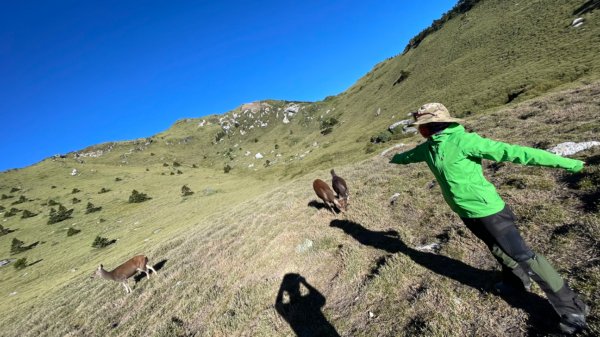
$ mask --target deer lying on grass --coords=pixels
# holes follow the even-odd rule
[[[349,197],[349,191],[346,183],[344,179],[338,176],[332,168],[331,172],[332,178],[332,185],[333,189],[337,194],[338,199],[344,200],[340,203],[343,205],[345,211],[347,209]]]
[[[318,197],[323,200],[323,201],[332,212],[332,213],[336,214],[334,210],[331,205],[332,204],[336,206],[342,212],[345,208],[335,196],[333,192],[327,183],[319,179],[313,180],[313,188]],[[344,200],[341,201],[344,202]]]
[[[98,268],[91,278],[101,278],[121,282],[125,288],[127,294],[132,291],[128,284],[128,279],[139,271],[145,272],[148,279],[150,278],[148,271],[149,268],[155,274],[157,273],[152,266],[148,265],[148,258],[143,255],[138,255],[133,257],[110,272],[104,270],[102,263]]]

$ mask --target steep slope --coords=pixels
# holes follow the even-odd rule
[[[1,258],[27,258],[24,269],[16,270],[13,263],[0,268],[0,335],[59,335],[88,336],[92,335],[225,336],[309,334],[316,321],[346,336],[462,336],[467,335],[520,336],[550,333],[553,327],[538,289],[525,302],[494,296],[488,291],[495,278],[494,262],[482,246],[460,227],[460,221],[446,208],[425,167],[393,167],[377,154],[399,141],[410,145],[422,140],[410,133],[390,133],[386,128],[426,101],[441,101],[467,120],[467,127],[493,138],[546,149],[561,142],[598,140],[600,62],[596,56],[600,46],[597,1],[517,1],[479,0],[466,12],[456,12],[400,55],[382,62],[345,92],[319,102],[263,101],[246,104],[222,115],[183,119],[164,132],[139,140],[101,144],[0,175],[2,226],[8,233],[0,236]],[[591,304],[598,302],[600,222],[598,212],[598,148],[579,154],[592,165],[583,174],[571,175],[559,171],[503,165],[491,165],[486,172],[517,212],[525,238],[548,257]],[[100,262],[110,269],[136,253],[144,253],[160,266],[158,278],[138,281],[131,296],[125,298],[118,284],[87,278]],[[315,178],[328,179],[328,169],[333,168],[351,184],[352,204],[347,216],[334,218],[316,202],[309,183]],[[290,316],[285,308],[295,287],[310,295],[317,304],[305,306],[308,322]],[[59,203],[72,210],[71,218],[52,224],[46,224]],[[598,309],[592,308],[590,336],[599,334]],[[11,255],[9,250],[15,238],[32,249]],[[134,189],[153,198],[141,203],[128,203]],[[104,248],[91,248],[97,235],[116,242]],[[441,244],[438,252],[421,252],[416,247],[433,242]],[[372,144],[371,137],[384,133],[387,143]],[[579,15],[586,21],[576,28],[570,24]],[[394,192],[402,193],[393,206],[388,201]],[[277,298],[280,289],[287,288],[289,297]],[[184,184],[196,193],[182,196]],[[68,237],[70,227],[82,231]],[[101,210],[90,213],[88,203]],[[22,218],[26,210],[37,215]]]

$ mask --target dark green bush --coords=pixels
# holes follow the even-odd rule
[[[174,167],[179,167],[182,165],[176,161],[174,161],[172,165]]]
[[[99,211],[103,208],[101,207],[95,207],[91,202],[87,202],[89,203],[87,204],[85,214],[87,214]]]
[[[0,236],[1,236],[14,232],[14,230],[9,229],[11,228],[6,228],[1,225],[0,226]]]
[[[27,267],[28,266],[27,262],[27,258],[19,258],[21,259],[17,259],[13,265],[16,270],[21,270]]]
[[[78,204],[77,203],[81,202],[81,200],[77,198],[74,197],[72,200],[73,205],[74,204]]]
[[[75,194],[80,192],[82,191],[76,188],[73,188],[72,192],[70,193]]]
[[[62,205],[59,205],[58,210],[57,210],[53,208],[50,210],[49,219],[47,223],[48,224],[52,224],[60,222],[65,220],[71,218],[71,214],[73,213],[73,209],[68,209]]]
[[[92,244],[92,247],[95,248],[102,248],[108,246],[113,243],[117,241],[115,240],[109,240],[108,238],[97,236],[94,240]]]
[[[99,194],[101,194],[106,193],[110,191],[111,190],[103,187],[98,193]]]
[[[152,199],[145,194],[146,193],[141,193],[136,190],[133,190],[132,193],[129,198],[129,203],[139,203],[148,200]]]
[[[384,143],[390,141],[392,138],[392,136],[390,132],[388,131],[384,131],[377,135],[370,138],[371,143]]]
[[[48,206],[55,206],[60,204],[52,199],[50,199],[47,203]]]
[[[115,180],[117,182],[122,181],[122,178],[116,177]]]
[[[169,167],[169,164],[165,163],[163,163],[163,167]]]
[[[228,164],[227,163],[224,167],[224,173],[229,173],[231,171],[232,167]]]
[[[0,212],[4,211],[5,209],[5,207],[1,205],[0,206]]]
[[[4,213],[4,217],[11,217],[15,215],[19,212],[22,211],[16,208],[12,207],[9,211]]]
[[[194,194],[194,193],[187,185],[183,185],[181,189],[182,196],[188,196]]]
[[[14,197],[15,196],[5,195],[7,194],[2,194],[2,197],[1,195],[0,199],[3,200],[9,199]]]
[[[15,187],[11,188],[11,189],[10,193],[14,193],[19,191],[22,189]]]
[[[34,213],[27,210],[24,210],[22,214],[21,218],[24,219],[36,216],[37,214],[38,213]]]
[[[38,245],[39,241],[27,246],[24,246],[24,242],[14,237],[11,243],[11,248],[10,250],[11,254],[17,254],[30,249]]]
[[[14,201],[11,205],[15,205],[23,203],[29,201],[25,196],[21,195],[18,200]]]
[[[67,231],[67,236],[69,237],[77,234],[81,232],[82,231],[71,227]]]

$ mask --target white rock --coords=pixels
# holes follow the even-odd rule
[[[251,155],[251,152],[250,151],[246,151],[245,154],[245,156],[247,156]]]
[[[287,115],[284,115],[283,122],[284,124],[288,124],[290,122],[288,118],[287,119]]]
[[[313,247],[313,241],[308,239],[305,239],[303,243],[299,244],[296,248],[296,251],[299,253],[303,253],[307,251],[311,248]]]
[[[567,142],[561,143],[547,150],[548,151],[561,156],[566,156],[574,154],[585,150],[595,146],[600,146],[600,142],[596,141],[590,141],[586,142],[582,142],[578,143],[572,142]]]
[[[577,25],[583,24],[584,20],[584,19],[580,17],[575,19],[572,22],[572,26],[577,27],[579,26]]]
[[[260,153],[257,153],[255,156],[256,159],[262,159],[263,157],[264,156]]]
[[[429,244],[416,247],[416,251],[417,250],[424,252],[435,252],[440,249],[440,245],[437,243],[433,243]]]
[[[74,176],[78,174],[78,173],[77,169],[73,169],[71,173],[71,176]]]

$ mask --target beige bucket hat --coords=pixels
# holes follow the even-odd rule
[[[446,123],[450,123],[454,122],[459,123],[464,120],[456,118],[451,117],[448,110],[445,106],[440,103],[428,103],[421,106],[417,111],[412,113],[412,115],[415,121],[412,125],[420,125],[424,124],[437,122]]]

